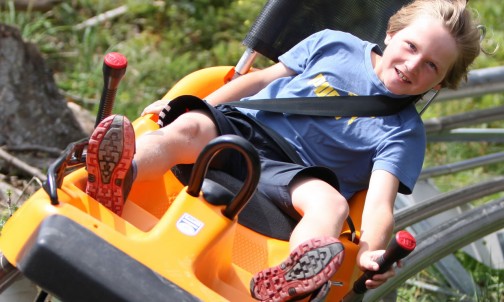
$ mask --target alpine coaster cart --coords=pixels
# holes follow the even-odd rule
[[[233,136],[222,136],[209,143],[193,166],[173,169],[154,181],[134,183],[120,217],[84,193],[87,179],[85,164],[87,139],[70,144],[60,157],[49,168],[44,188],[36,192],[6,223],[0,237],[0,290],[21,273],[42,289],[39,300],[49,293],[64,301],[255,301],[250,297],[249,283],[254,273],[279,263],[289,254],[288,238],[296,222],[255,191],[260,173],[258,154],[246,140]],[[163,98],[170,100],[183,95],[191,95],[202,98],[234,78],[251,70],[255,56],[259,53],[273,60],[312,33],[327,28],[350,32],[363,39],[383,45],[388,18],[410,0],[331,1],[327,0],[269,0],[243,42],[248,47],[237,66],[219,66],[199,70],[181,79]],[[363,283],[371,274],[360,272],[355,264],[360,234],[361,217],[366,191],[355,194],[350,203],[350,216],[340,237],[345,247],[345,260],[333,279],[326,301],[357,301],[366,290]],[[111,114],[116,90],[127,66],[127,59],[118,53],[110,53],[105,58],[103,67],[105,79],[97,122]],[[245,159],[249,173],[244,183],[221,171],[208,169],[213,156],[225,148],[240,152]],[[414,249],[416,241],[408,232],[402,231],[395,235],[382,261],[383,270]],[[157,116],[148,115],[133,122],[136,136],[158,129]]]

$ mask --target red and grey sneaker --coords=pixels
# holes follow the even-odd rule
[[[254,275],[251,281],[250,289],[252,297],[258,300],[271,302],[295,300],[306,296],[325,285],[340,267],[344,257],[344,246],[338,239],[331,237],[321,237],[319,238],[314,238],[303,243],[294,249],[289,256],[289,258],[279,265],[271,268],[266,269]]]
[[[86,189],[86,193],[104,205],[109,209],[119,215],[121,215],[123,207],[132,184],[133,179],[132,162],[135,151],[135,135],[134,130],[130,122],[126,117],[117,115],[111,115],[101,121],[95,129],[90,138],[87,151],[86,163],[88,174],[88,179]]]

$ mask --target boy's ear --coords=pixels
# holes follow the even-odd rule
[[[392,38],[394,34],[395,33],[388,32],[387,31],[386,36],[384,41],[385,45],[388,45],[389,42]]]

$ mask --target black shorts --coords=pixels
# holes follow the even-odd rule
[[[321,179],[338,190],[338,183],[336,175],[328,168],[317,166],[307,167],[299,163],[295,163],[263,127],[251,118],[243,114],[232,106],[225,105],[211,106],[206,102],[192,96],[182,96],[170,101],[170,110],[165,120],[172,121],[185,112],[192,110],[201,110],[209,113],[218,129],[219,135],[232,134],[243,137],[253,144],[259,154],[261,165],[261,173],[258,190],[294,219],[299,219],[300,215],[293,209],[289,186],[296,177],[307,176]],[[212,168],[223,170],[237,178],[243,180],[247,176],[246,165],[242,164],[244,160],[239,153],[233,150],[224,151],[216,155],[211,164]]]

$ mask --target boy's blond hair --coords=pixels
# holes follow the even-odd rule
[[[456,89],[462,79],[466,80],[469,66],[474,61],[481,51],[480,41],[482,33],[474,23],[471,14],[466,8],[466,0],[417,0],[402,8],[390,18],[387,30],[388,33],[394,33],[410,25],[415,19],[427,16],[440,20],[444,25],[456,42],[458,53],[455,62],[448,71],[446,76],[441,83],[442,86],[447,88]]]

